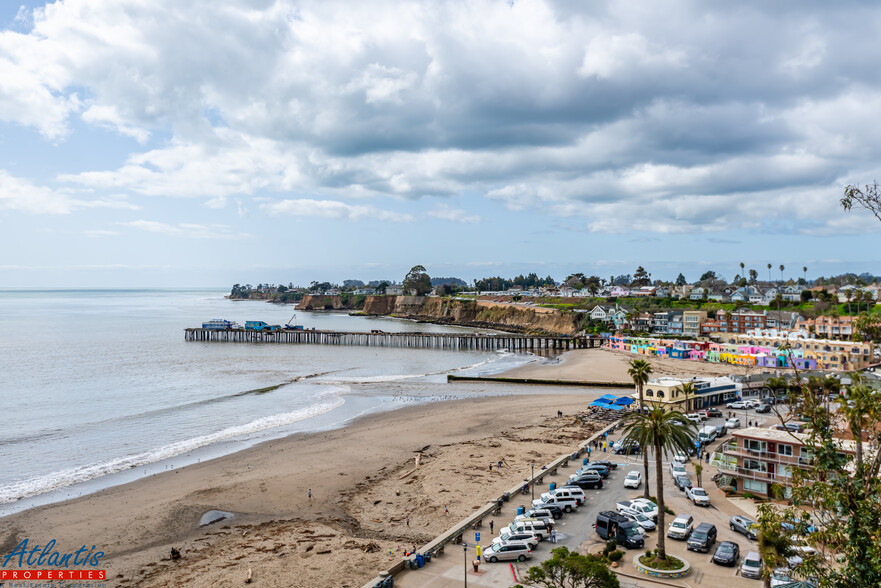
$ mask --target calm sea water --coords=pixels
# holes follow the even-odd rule
[[[531,356],[504,353],[333,346],[185,343],[182,329],[215,318],[283,324],[291,320],[292,308],[258,301],[226,301],[223,291],[156,290],[0,291],[0,393],[5,417],[0,433],[0,515],[94,491],[98,488],[238,450],[260,441],[300,431],[337,427],[359,415],[413,403],[481,394],[511,393],[509,388],[446,383],[446,373],[491,373],[537,359]],[[463,329],[382,318],[352,317],[344,314],[298,312],[296,322],[308,328],[360,331],[454,331]],[[549,391],[531,387],[530,393]]]

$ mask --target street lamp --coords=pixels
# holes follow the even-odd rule
[[[464,584],[465,588],[467,588],[467,581],[468,561],[467,548],[467,544],[463,544],[464,562]]]

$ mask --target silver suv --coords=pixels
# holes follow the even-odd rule
[[[670,525],[667,532],[667,537],[677,539],[687,540],[693,530],[694,524],[693,516],[686,514],[679,514]]]
[[[493,544],[486,548],[483,553],[484,557],[488,562],[507,561],[513,560],[522,561],[532,557],[532,552],[528,545],[521,543],[501,543],[499,544]]]

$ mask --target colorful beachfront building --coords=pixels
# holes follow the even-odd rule
[[[791,346],[785,349],[779,340],[767,345],[758,344],[754,341],[749,342],[732,340],[730,343],[692,340],[674,340],[661,338],[630,336],[617,334],[610,337],[609,344],[610,348],[636,354],[717,363],[774,368],[794,368],[802,370],[827,369],[841,369],[831,362],[823,362],[830,367],[822,367],[815,353],[806,354],[805,348]],[[731,337],[740,337],[735,333],[725,333]],[[846,369],[860,369],[853,366]]]
[[[792,365],[800,369],[816,369],[832,371],[849,371],[863,369],[872,365],[875,360],[873,342],[856,342],[809,338],[792,334],[766,334],[758,330],[752,333],[740,334],[732,333],[720,334],[719,339],[735,346],[760,346],[769,348],[777,355],[792,359]],[[788,365],[768,366],[770,367],[788,367]]]

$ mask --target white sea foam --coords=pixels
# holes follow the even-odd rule
[[[342,387],[335,390],[332,398],[299,410],[267,416],[244,424],[231,427],[212,433],[172,443],[152,450],[107,461],[53,472],[0,487],[0,505],[28,497],[34,496],[132,468],[146,465],[174,457],[211,444],[278,427],[287,425],[323,414],[341,406],[345,401],[341,396],[348,388]]]

